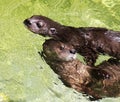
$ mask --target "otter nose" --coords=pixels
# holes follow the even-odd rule
[[[76,52],[76,50],[75,49],[71,49],[70,52],[70,53],[75,54]]]
[[[55,28],[50,28],[51,33],[53,34],[57,33]]]
[[[24,23],[26,25],[31,25],[30,21],[28,19],[24,20],[23,24]]]

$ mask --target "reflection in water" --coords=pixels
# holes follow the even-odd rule
[[[71,87],[78,91],[79,92],[86,93],[84,94],[90,95],[90,99],[93,100],[100,99],[104,97],[116,97],[120,96],[120,62],[112,58],[107,61],[105,61],[99,65],[95,67],[92,67],[85,65],[75,58],[76,54],[75,50],[70,46],[63,43],[62,42],[51,39],[50,40],[46,40],[44,44],[43,45],[43,51],[42,56],[50,66],[53,70],[53,71],[59,75],[59,77],[63,82],[66,86]]]

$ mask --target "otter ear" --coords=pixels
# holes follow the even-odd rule
[[[49,31],[50,34],[56,34],[57,32],[56,28],[50,28]]]

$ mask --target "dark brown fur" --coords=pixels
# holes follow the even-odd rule
[[[78,91],[78,92],[82,92],[87,94],[93,96],[93,98],[98,99],[104,97],[115,97],[120,96],[120,62],[112,60],[106,61],[96,67],[92,67],[85,65],[78,60],[74,58],[66,61],[65,58],[71,54],[70,48],[66,45],[58,41],[50,39],[51,40],[47,40],[43,45],[43,51],[45,60],[48,64],[52,68],[54,72],[58,74],[60,79],[61,79],[66,86],[71,87]],[[60,53],[65,53],[66,56],[62,56],[62,57],[59,55],[64,55]],[[63,47],[63,45],[65,46],[64,49],[61,49],[61,44]],[[66,53],[67,50],[67,55]],[[56,57],[53,56],[55,55]],[[58,51],[60,52],[57,52]]]
[[[35,33],[39,34],[43,36],[49,36],[62,41],[63,42],[73,46],[78,52],[79,53],[84,56],[86,61],[88,65],[94,65],[98,56],[98,54],[107,54],[114,57],[119,60],[120,58],[120,33],[119,31],[115,31],[109,30],[105,28],[89,27],[82,27],[78,28],[67,26],[61,25],[61,24],[54,21],[44,16],[35,15],[25,20],[24,23],[29,30]]]

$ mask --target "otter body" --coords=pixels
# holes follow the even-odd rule
[[[109,30],[105,28],[93,27],[81,27],[77,28],[68,26],[61,25],[61,24],[54,21],[47,17],[38,15],[35,15],[29,18],[24,21],[25,26],[31,31],[37,34],[39,34],[43,36],[49,36],[68,44],[73,45],[73,46],[78,52],[79,53],[84,56],[85,60],[86,61],[88,65],[94,65],[98,56],[98,54],[107,54],[114,57],[119,60],[120,58],[120,33],[119,31],[115,31]]]
[[[71,87],[78,91],[79,92],[85,93],[92,96],[96,99],[99,99],[103,97],[115,97],[120,96],[120,62],[112,60],[106,61],[96,67],[92,67],[85,65],[75,58],[76,54],[76,53],[74,49],[72,47],[65,44],[61,42],[56,40],[51,39],[44,42],[46,43],[43,44],[43,48],[44,58],[45,60],[48,64],[52,68],[54,72],[58,74],[60,79],[61,79],[66,86]]]

